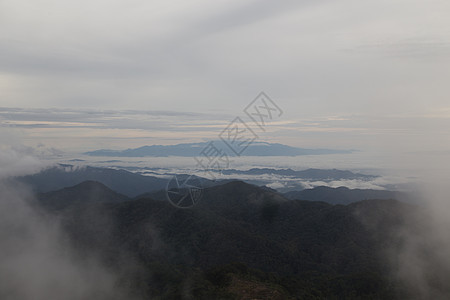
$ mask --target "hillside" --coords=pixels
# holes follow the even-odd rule
[[[39,193],[37,196],[39,202],[45,207],[53,209],[61,209],[75,205],[79,205],[93,203],[114,203],[128,201],[129,198],[113,191],[101,183],[94,181],[85,181],[72,187],[64,188],[60,190],[44,193]]]
[[[101,183],[113,190],[129,197],[133,197],[151,191],[159,190],[165,188],[168,180],[161,178],[141,175],[127,171],[107,168],[102,168],[86,166],[78,168],[71,165],[58,165],[58,166],[47,169],[35,174],[17,178],[18,181],[27,184],[36,192],[44,193],[76,185],[86,181],[96,181]]]
[[[309,299],[313,298],[366,299],[388,299],[401,298],[404,287],[390,280],[391,273],[385,253],[398,247],[402,242],[392,237],[411,222],[407,216],[419,214],[419,208],[393,200],[369,200],[346,205],[332,205],[322,202],[290,200],[272,191],[236,181],[204,189],[203,199],[191,209],[176,209],[167,202],[144,198],[134,200],[104,203],[75,202],[60,215],[66,229],[77,248],[102,253],[102,257],[112,265],[134,291],[138,291],[145,299],[153,297],[164,299],[242,299],[238,295],[268,299]],[[131,261],[138,267],[130,269],[123,267]]]
[[[344,187],[333,188],[325,186],[320,186],[311,189],[307,189],[299,191],[295,191],[287,192],[282,195],[289,199],[305,200],[316,201],[321,201],[332,204],[348,204],[359,201],[370,199],[399,199],[403,200],[408,198],[406,194],[398,192],[384,190],[362,189],[351,189]]]

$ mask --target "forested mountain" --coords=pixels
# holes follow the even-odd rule
[[[151,191],[162,189],[167,185],[167,179],[149,176],[145,176],[127,171],[108,168],[102,168],[87,166],[78,168],[71,165],[60,165],[44,170],[38,173],[17,178],[17,180],[30,186],[36,192],[48,192],[76,185],[85,181],[96,181],[101,183],[119,193],[132,197]]]
[[[362,189],[351,189],[344,187],[333,188],[325,186],[320,186],[311,189],[307,189],[299,191],[293,191],[282,194],[289,199],[317,201],[321,201],[333,204],[349,204],[358,201],[372,199],[395,199],[408,200],[408,195],[404,193],[384,190]]]
[[[350,180],[355,179],[366,180],[375,178],[378,176],[356,173],[347,170],[329,169],[317,169],[311,168],[304,170],[281,169],[265,168],[253,168],[248,170],[242,170],[230,169],[221,171],[224,174],[234,174],[257,175],[263,175],[270,174],[286,176],[310,180]]]
[[[94,181],[85,181],[75,186],[65,188],[56,191],[44,193],[39,193],[37,197],[42,205],[51,209],[57,209],[57,210],[76,205],[81,205],[95,203],[115,203],[129,200],[129,198],[113,191],[101,183]]]
[[[147,299],[372,299],[400,299],[405,296],[406,286],[395,280],[386,253],[398,249],[403,243],[398,233],[405,230],[415,230],[418,215],[425,215],[420,208],[394,200],[368,200],[346,205],[333,205],[322,202],[290,200],[275,192],[241,182],[236,181],[204,189],[201,201],[191,209],[178,209],[166,202],[143,197],[136,200],[125,199],[95,182],[88,183],[60,192],[41,195],[40,201],[47,201],[44,208],[60,218],[75,248],[81,253],[98,252],[103,258],[123,279],[122,284],[135,295]],[[73,191],[83,194],[86,187],[101,192],[101,201],[71,201],[79,198]],[[70,201],[71,205],[52,207],[47,204],[55,203],[57,196],[62,201]],[[438,286],[445,286],[445,282],[437,282]],[[105,201],[104,197],[110,197],[111,201]]]

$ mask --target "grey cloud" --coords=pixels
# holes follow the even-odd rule
[[[54,109],[32,109],[10,108],[0,108],[0,126],[28,128],[89,128],[96,129],[107,128],[111,129],[115,128],[122,129],[146,129],[176,131],[203,130],[211,130],[211,125],[216,124],[225,124],[232,116],[221,114],[210,114],[191,112],[163,111],[112,110]]]
[[[18,299],[30,300],[63,299],[133,299],[122,289],[118,287],[118,278],[114,272],[101,263],[99,259],[94,256],[83,258],[76,254],[69,244],[58,221],[39,212],[30,204],[33,200],[26,187],[0,181],[0,242],[2,246],[0,250],[0,297],[7,300]]]
[[[293,0],[285,1],[276,1],[264,0],[262,1],[254,1],[243,3],[236,8],[221,12],[202,19],[195,23],[192,27],[190,36],[200,36],[213,34],[232,29],[245,27],[245,26],[264,21],[269,18],[273,18],[296,9],[301,9],[312,5],[316,5],[323,1],[313,1],[309,0],[305,1],[297,1]]]
[[[437,59],[450,56],[450,39],[446,37],[419,36],[403,39],[382,41],[375,43],[361,45],[352,49],[348,49],[348,51],[365,54],[378,54],[384,56],[395,58],[405,58],[428,59]]]
[[[49,162],[45,162],[40,159],[47,154],[53,155],[58,153],[57,149],[48,148],[42,145],[39,146],[38,149],[30,147],[24,146],[17,137],[13,136],[15,134],[10,130],[5,130],[0,127],[0,180],[4,179],[11,176],[17,176],[29,174],[36,172],[48,166]]]

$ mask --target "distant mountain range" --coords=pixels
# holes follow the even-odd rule
[[[61,189],[66,187],[70,187],[81,183],[85,181],[96,181],[101,183],[113,190],[126,196],[133,197],[151,191],[164,189],[167,184],[167,179],[149,176],[144,176],[127,171],[107,168],[100,168],[87,166],[85,167],[77,167],[70,165],[58,165],[35,174],[19,177],[17,180],[30,186],[34,191],[43,193]]]
[[[290,169],[283,169],[261,168],[253,168],[248,170],[239,170],[233,169],[223,170],[222,174],[228,175],[233,174],[256,175],[278,175],[287,176],[310,180],[347,180],[358,179],[367,180],[372,179],[378,177],[378,176],[364,174],[351,172],[352,171],[333,169],[316,169],[312,168],[298,171]]]
[[[175,156],[190,157],[200,156],[200,154],[209,143],[210,142],[200,142],[198,143],[187,143],[172,145],[157,145],[145,146],[133,149],[119,150],[110,150],[106,149],[91,151],[83,154],[93,156],[126,157],[144,157],[148,156],[159,157]],[[309,149],[293,147],[277,143],[257,142],[252,142],[242,154],[246,156],[288,156],[311,155],[337,154],[350,153],[353,151],[347,150],[323,149]],[[213,141],[216,147],[223,150],[231,155],[228,147],[223,141],[219,140],[220,141]]]
[[[307,189],[299,191],[293,191],[282,194],[289,199],[320,201],[332,204],[348,204],[364,200],[373,199],[393,199],[409,201],[410,199],[406,193],[402,193],[400,192],[383,190],[363,189],[351,189],[344,187],[333,188],[324,186],[320,186],[312,189]]]
[[[152,176],[147,176],[119,169],[93,167],[89,166],[81,167],[76,167],[72,165],[62,164],[34,174],[15,178],[19,181],[28,185],[36,192],[44,193],[61,189],[79,184],[85,181],[98,181],[116,192],[132,198],[143,194],[157,192],[166,188],[168,182],[168,178],[174,174],[167,174],[167,178]],[[368,180],[377,177],[344,170],[330,169],[309,169],[298,171],[290,169],[281,169],[255,168],[248,170],[224,170],[223,173],[229,175],[235,174],[238,180],[240,175],[254,175],[256,176],[245,181],[249,183],[262,186],[266,184],[270,181],[266,175],[276,175],[289,176],[303,180],[325,181],[336,180],[349,180],[353,179]],[[204,178],[199,178],[203,187],[207,187],[212,186],[230,181],[231,179],[215,181]],[[286,192],[293,189],[300,189],[300,186],[294,186],[288,189],[280,189],[279,191]],[[177,174],[178,179],[186,178],[189,175]],[[358,200],[366,199],[371,197],[358,198]],[[260,174],[262,179],[257,179]],[[301,199],[304,199],[303,194]]]
[[[107,202],[116,203],[130,200],[129,198],[110,189],[101,183],[94,181],[86,181],[71,187],[67,187],[60,190],[43,193],[38,193],[37,197],[42,205],[47,208],[60,210],[72,206],[79,204],[96,203],[109,203]]]
[[[97,182],[87,182],[71,188],[40,195],[40,201],[47,201],[45,207],[58,217],[72,241],[83,253],[90,251],[102,256],[121,278],[122,286],[129,286],[132,293],[142,299],[411,299],[408,288],[393,278],[388,259],[383,255],[388,251],[396,251],[403,246],[398,234],[413,234],[427,220],[420,208],[393,200],[368,200],[346,205],[332,205],[322,202],[290,200],[273,191],[237,181],[205,188],[202,200],[190,210],[176,209],[166,201],[160,201],[150,198],[126,199]],[[445,293],[450,273],[441,266],[434,264],[433,257],[425,255],[424,259],[436,268],[428,275],[437,288]],[[57,202],[69,202],[66,207]]]

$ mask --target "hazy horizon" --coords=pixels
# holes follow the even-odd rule
[[[267,124],[265,132],[259,131],[259,140],[298,147],[373,150],[401,157],[405,152],[418,151],[425,153],[450,152],[450,115],[448,78],[450,74],[450,34],[447,29],[450,22],[446,15],[450,7],[447,1],[373,1],[366,3],[348,0],[338,3],[327,1],[251,1],[244,3],[237,1],[194,1],[172,5],[163,1],[133,2],[95,0],[87,2],[27,1],[0,1],[0,89],[1,93],[0,116],[2,143],[8,145],[11,135],[27,146],[81,152],[103,148],[123,149],[149,145],[212,140],[237,116],[250,123],[243,110],[263,90],[284,111],[281,117]]]
[[[226,268],[217,273],[202,270],[204,256],[219,263],[221,246],[227,264],[248,257],[244,263],[253,269],[253,260],[270,261],[279,273],[263,273],[268,264],[256,265],[257,276],[266,276],[258,283],[274,295],[311,295],[356,296],[386,295],[395,288],[416,299],[447,299],[450,289],[446,280],[450,271],[450,198],[450,1],[443,0],[239,1],[49,0],[0,0],[0,295],[12,299],[115,299],[129,294],[123,287],[148,295],[194,300],[197,287],[212,299],[210,292],[228,293],[219,277],[226,277],[239,292],[241,266],[232,279]],[[165,155],[166,147],[152,157],[89,156],[84,153],[101,149],[123,150],[152,145],[169,145],[208,142],[197,156]],[[331,153],[277,156],[270,149],[258,156],[245,152],[249,145],[264,142],[308,149],[334,149],[345,153]],[[223,170],[244,170],[262,168],[304,170],[309,168],[350,170],[358,176],[332,177],[335,170],[322,172],[320,177],[304,178],[270,172],[259,174]],[[319,186],[359,188],[365,191],[323,188],[313,203],[286,198],[286,193]],[[208,188],[178,182],[177,175],[210,173],[214,171]],[[35,173],[35,184],[48,188],[44,194],[32,190],[32,183],[15,183],[19,176]],[[205,206],[185,211],[178,204],[190,199],[188,209],[197,204],[198,197],[211,186]],[[404,190],[412,190],[417,203],[391,198]],[[49,170],[49,174],[38,172],[60,164],[74,164],[74,170]],[[284,282],[285,271],[291,268],[295,259],[298,269]],[[246,181],[223,187],[221,179],[237,179]],[[79,168],[89,169],[98,174],[76,173]],[[133,192],[125,198],[115,188]],[[224,142],[223,148],[215,148],[217,139]],[[389,199],[373,199],[378,195],[389,195]],[[86,236],[85,246],[76,244]],[[146,198],[131,198],[146,192]],[[132,294],[132,299],[149,299]],[[74,187],[88,180],[90,184]],[[297,291],[305,284],[307,291]]]

